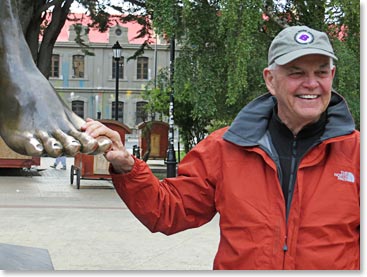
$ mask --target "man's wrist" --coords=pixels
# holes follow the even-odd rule
[[[114,173],[121,174],[125,174],[131,172],[132,168],[133,169],[135,162],[135,160],[130,155],[129,160],[129,162],[130,164],[123,165],[119,163],[111,163],[112,169]]]

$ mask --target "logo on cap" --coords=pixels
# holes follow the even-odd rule
[[[308,44],[313,42],[314,38],[314,37],[310,32],[303,30],[301,30],[296,34],[294,38],[297,43],[302,44]]]

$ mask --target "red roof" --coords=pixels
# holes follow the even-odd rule
[[[69,38],[69,27],[74,24],[80,23],[85,26],[93,21],[87,15],[80,13],[74,13],[69,17],[78,19],[78,21],[73,21],[67,20],[60,33],[57,40],[58,42],[62,42],[69,41],[68,36]],[[146,39],[142,38],[134,39],[137,35],[139,30],[141,29],[141,25],[137,23],[133,22],[123,23],[117,18],[113,20],[111,26],[115,26],[118,22],[120,26],[128,28],[128,39],[130,44],[142,44]],[[101,32],[96,28],[90,28],[89,35],[89,41],[95,43],[109,43],[109,31]],[[149,40],[153,43],[155,42],[154,37]]]

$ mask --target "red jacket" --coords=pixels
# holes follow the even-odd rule
[[[298,167],[297,176],[289,217],[287,222],[285,203],[280,183],[278,179],[277,164],[269,146],[270,141],[266,137],[265,118],[263,123],[258,122],[250,136],[243,132],[244,113],[248,115],[252,110],[252,106],[245,108],[231,127],[214,132],[187,154],[180,164],[177,178],[169,178],[162,181],[157,180],[144,162],[136,159],[135,166],[129,174],[120,175],[111,173],[115,187],[119,195],[138,219],[153,232],[172,234],[183,230],[200,226],[210,221],[218,211],[220,215],[220,243],[214,262],[214,269],[359,269],[359,227],[360,223],[359,202],[359,132],[350,130],[351,126],[340,128],[340,119],[346,124],[346,119],[335,115],[344,103],[339,96],[334,96],[334,101],[329,108],[329,123],[321,142],[306,154]],[[254,101],[266,102],[262,108],[264,115],[275,103],[268,95]],[[255,106],[258,115],[259,102]],[[342,129],[344,134],[335,135]]]

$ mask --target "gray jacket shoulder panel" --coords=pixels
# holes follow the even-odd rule
[[[355,123],[353,118],[349,110],[347,103],[343,97],[339,93],[333,92],[329,106],[327,110],[327,117],[328,121],[323,135],[320,140],[325,140],[331,138],[340,136],[352,133],[355,129]]]
[[[223,136],[224,139],[233,143],[240,146],[251,146],[258,145],[259,140],[263,137],[266,132],[273,108],[276,102],[275,98],[269,94],[266,94],[259,97],[252,101],[241,110],[227,131]]]
[[[266,139],[266,143],[264,144],[269,121],[271,117],[273,109],[276,104],[276,99],[269,92],[253,100],[241,110],[227,131],[223,136],[223,139],[240,146],[255,146],[259,145],[269,150],[270,150],[269,145],[269,139]],[[355,129],[355,124],[345,99],[333,90],[330,103],[327,110],[327,122],[324,134],[320,139],[323,140],[352,133]]]

